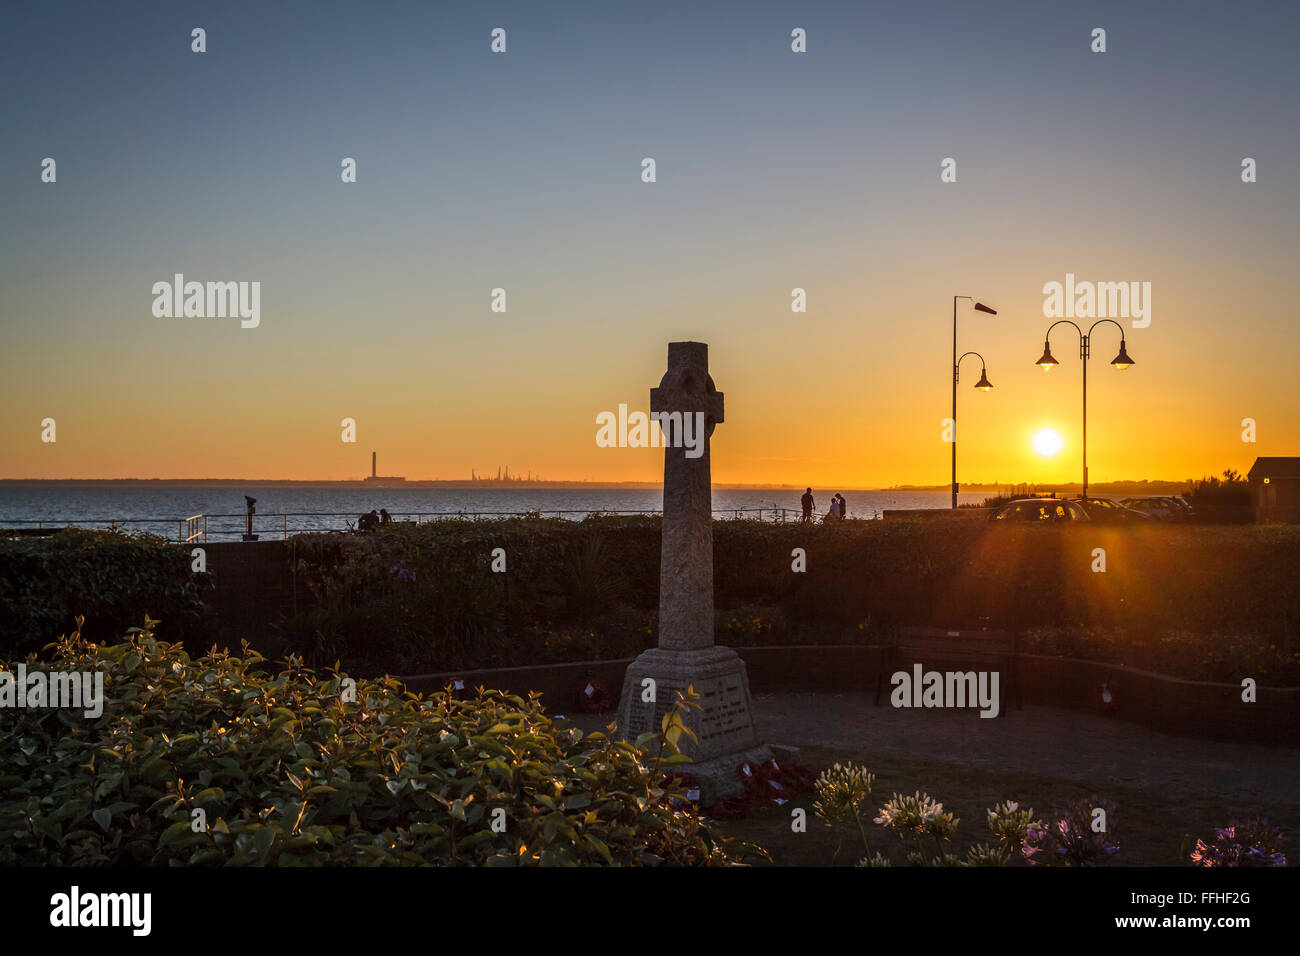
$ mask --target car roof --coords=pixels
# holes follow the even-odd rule
[[[1061,505],[1079,507],[1080,502],[1062,498],[1040,497],[1042,498],[1027,498],[1017,499],[1007,502],[1001,510],[1006,511],[1016,508],[1050,505]]]

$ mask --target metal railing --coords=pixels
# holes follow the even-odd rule
[[[7,525],[98,528],[136,528],[169,537],[169,532],[156,530],[177,526],[177,543],[241,538],[245,531],[246,513],[201,514],[178,520],[174,518],[96,518],[21,520],[0,518],[0,532],[20,530]],[[392,521],[419,523],[442,520],[496,520],[510,518],[565,518],[571,520],[602,516],[662,515],[659,509],[547,509],[523,511],[466,511],[390,512]],[[353,512],[268,512],[255,515],[253,531],[265,535],[268,526],[275,526],[285,540],[292,534],[315,533],[356,533],[360,517]],[[803,519],[802,509],[772,507],[714,509],[712,513],[715,520],[753,520],[777,523],[794,523]],[[820,523],[824,516],[815,513],[810,520]],[[878,512],[854,517],[880,518]]]
[[[206,516],[200,514],[186,519],[182,524],[181,539],[182,543],[189,543],[200,537],[206,542],[208,533]],[[199,522],[203,522],[200,529]]]

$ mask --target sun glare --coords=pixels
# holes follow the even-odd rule
[[[1062,438],[1058,432],[1048,427],[1037,432],[1032,439],[1033,447],[1038,454],[1044,457],[1052,457],[1061,451],[1064,443]]]

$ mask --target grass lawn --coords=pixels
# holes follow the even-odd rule
[[[1093,789],[1072,781],[1021,773],[1001,773],[951,764],[817,748],[803,748],[796,752],[776,750],[778,762],[797,762],[817,772],[837,762],[861,764],[875,774],[870,817],[894,792],[909,793],[919,790],[942,802],[961,821],[948,851],[963,856],[970,845],[993,840],[986,821],[987,810],[1008,798],[1036,811],[1036,817],[1045,821],[1052,806],[1095,793],[1117,804],[1118,812],[1109,823],[1121,846],[1111,865],[1136,866],[1177,866],[1186,863],[1179,856],[1184,833],[1212,842],[1214,828],[1226,826],[1232,815],[1240,819],[1260,813],[1283,830],[1282,849],[1292,866],[1300,861],[1300,808],[1294,803],[1271,803],[1231,806],[1200,792],[1146,790],[1105,786],[1102,780]],[[784,806],[771,805],[752,817],[718,823],[719,832],[765,848],[776,866],[832,866],[838,842],[843,839],[837,865],[852,865],[862,856],[861,839],[855,831],[831,830],[813,811],[814,793],[798,794]],[[866,819],[865,826],[872,850],[880,850],[896,865],[904,865],[904,847],[899,837]],[[791,832],[791,809],[798,807],[807,810],[807,833]]]

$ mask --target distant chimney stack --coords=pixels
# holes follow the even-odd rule
[[[372,451],[372,477],[377,477],[377,452]]]

